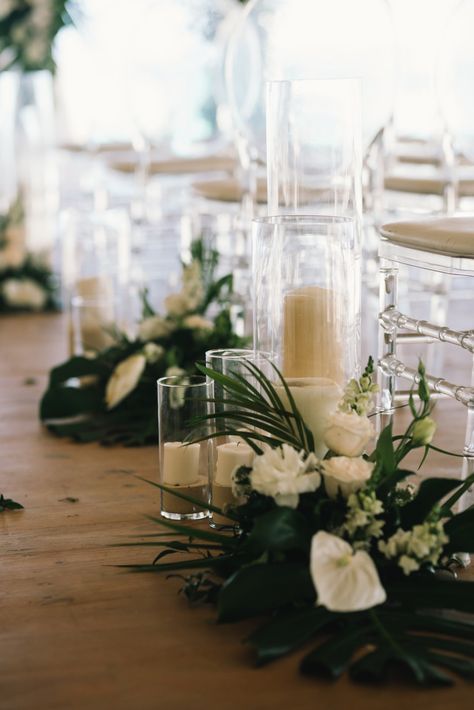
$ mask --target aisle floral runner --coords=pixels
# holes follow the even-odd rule
[[[210,505],[211,511],[226,515],[234,527],[219,531],[152,518],[159,526],[171,529],[177,539],[170,541],[170,532],[147,535],[145,541],[126,544],[162,548],[152,564],[128,566],[137,571],[186,573],[183,590],[189,601],[215,604],[219,622],[234,622],[251,617],[268,617],[245,641],[255,649],[257,664],[263,665],[312,642],[313,646],[302,660],[300,670],[307,675],[337,679],[347,670],[354,681],[379,682],[390,677],[393,669],[401,669],[419,685],[451,685],[456,675],[474,679],[474,583],[456,581],[455,562],[458,551],[474,552],[474,506],[458,514],[455,506],[474,480],[474,474],[466,480],[424,477],[417,489],[403,483],[416,473],[404,468],[405,456],[417,448],[427,456],[435,429],[423,365],[419,367],[418,403],[410,396],[411,421],[403,435],[393,436],[391,424],[382,431],[370,456],[364,453],[374,433],[369,415],[374,393],[371,362],[359,381],[351,381],[325,432],[325,440],[330,449],[323,460],[315,458],[315,442],[278,370],[274,379],[280,379],[290,405],[286,410],[273,383],[249,362],[246,367],[259,384],[259,391],[243,378],[235,379],[201,367],[202,372],[221,384],[233,409],[211,415],[217,430],[208,436],[237,435],[255,450],[254,465],[233,471],[234,492],[242,502],[224,510]],[[169,562],[169,555],[192,553],[185,561]],[[150,481],[153,485],[194,503],[193,499]],[[223,416],[235,424],[222,431]],[[255,430],[248,430],[248,416],[254,421]]]
[[[0,215],[0,312],[39,311],[54,309],[56,305],[56,285],[51,271],[45,260],[41,256],[28,253],[25,248],[24,219],[24,212],[20,196],[5,215]]]
[[[205,352],[211,349],[243,347],[248,342],[234,333],[230,312],[230,303],[232,299],[232,278],[230,274],[217,278],[218,252],[205,250],[201,241],[192,244],[192,260],[183,270],[181,291],[168,295],[165,304],[167,312],[164,316],[155,313],[145,295],[143,301],[143,318],[138,327],[138,338],[131,339],[124,333],[114,332],[115,344],[101,351],[90,351],[81,356],[75,356],[51,370],[48,388],[41,401],[40,418],[55,435],[73,437],[77,442],[100,441],[105,444],[143,445],[157,442],[156,380],[164,376],[181,375],[185,384],[187,376],[195,373],[195,361],[204,360]],[[76,422],[63,421],[72,417],[80,417]]]
[[[59,31],[65,26],[72,23],[72,18],[68,10],[68,5],[72,6],[76,2],[69,0],[3,0],[0,4],[0,71],[12,68],[19,69],[23,71],[54,70],[55,66],[52,52],[54,39]]]

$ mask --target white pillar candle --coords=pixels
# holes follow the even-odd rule
[[[162,480],[165,485],[186,486],[194,484],[198,481],[199,475],[200,443],[185,445],[181,442],[166,442],[163,446],[162,467]]]
[[[344,303],[342,295],[333,290],[314,286],[308,286],[288,292],[284,297],[283,310],[282,371],[285,377],[326,377],[342,384],[344,380],[344,333],[342,328]]]
[[[343,393],[338,384],[332,380],[324,378],[288,378],[286,382],[295,401],[296,405],[308,428],[313,434],[315,445],[315,452],[318,457],[322,458],[328,450],[323,441],[323,435],[328,422],[329,415],[335,411]],[[287,410],[291,410],[289,400],[283,387],[278,384],[275,388]]]
[[[237,467],[244,466],[252,466],[255,455],[255,453],[251,447],[243,443],[232,442],[217,446],[217,461],[215,475],[215,482],[220,485],[232,487],[232,474]]]

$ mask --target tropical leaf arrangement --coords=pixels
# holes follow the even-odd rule
[[[53,274],[46,262],[41,256],[30,253],[25,249],[24,224],[24,213],[22,199],[20,195],[13,203],[10,209],[6,214],[0,215],[0,313],[11,312],[52,310],[57,307],[57,285]]]
[[[304,675],[336,679],[347,671],[354,681],[379,683],[401,672],[422,686],[452,684],[456,675],[474,679],[474,583],[456,580],[456,554],[474,552],[474,505],[459,513],[455,506],[474,481],[474,474],[465,480],[425,477],[415,489],[416,473],[404,467],[406,456],[417,448],[425,459],[431,448],[435,425],[423,365],[419,365],[417,389],[410,396],[411,421],[403,434],[394,436],[391,423],[381,432],[371,453],[364,453],[374,435],[369,413],[375,388],[371,360],[361,378],[348,383],[338,409],[330,417],[323,437],[329,449],[324,458],[316,459],[313,434],[306,425],[280,372],[275,368],[273,382],[250,362],[246,366],[251,377],[229,376],[201,367],[201,371],[223,388],[225,411],[220,406],[207,417],[211,429],[201,440],[226,435],[240,438],[256,452],[253,464],[233,471],[233,488],[239,502],[224,509],[210,505],[211,511],[228,517],[230,527],[214,530],[153,518],[158,525],[170,528],[125,546],[144,546],[161,550],[151,565],[126,565],[135,571],[185,574],[183,592],[191,602],[208,602],[216,606],[218,622],[234,622],[255,617],[259,625],[245,641],[254,648],[257,665],[267,664],[302,647],[307,649],[299,668]],[[199,502],[173,488],[150,484],[195,504]],[[185,559],[170,561],[169,556],[185,553]],[[286,402],[277,394],[285,388]]]
[[[165,301],[167,312],[164,316],[156,314],[144,292],[142,318],[138,326],[138,336],[131,339],[123,332],[113,332],[114,341],[112,345],[102,350],[86,352],[83,356],[75,356],[50,371],[48,387],[41,400],[39,417],[55,435],[71,437],[78,442],[100,441],[103,445],[119,444],[133,446],[157,443],[157,419],[156,382],[159,377],[177,375],[185,376],[195,374],[195,362],[204,360],[205,352],[211,349],[244,347],[248,340],[235,334],[230,311],[232,296],[232,274],[217,277],[218,257],[217,251],[205,249],[200,239],[192,244],[190,264],[183,265],[182,287],[179,293],[170,294]]]

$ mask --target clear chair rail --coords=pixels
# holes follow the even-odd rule
[[[459,331],[451,329],[445,326],[439,326],[424,320],[419,320],[405,315],[392,306],[388,306],[379,316],[379,320],[382,327],[386,332],[395,332],[398,328],[416,333],[421,336],[423,336],[458,346],[474,354],[474,330],[464,331]]]

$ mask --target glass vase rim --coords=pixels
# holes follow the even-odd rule
[[[247,359],[253,356],[268,359],[272,358],[272,352],[253,348],[217,348],[219,349],[208,350],[205,354],[206,360],[211,357],[218,357],[222,359]],[[248,358],[245,355],[239,356],[239,353],[248,354]],[[225,354],[229,352],[229,356]]]
[[[157,387],[167,387],[171,388],[178,387],[198,387],[207,386],[207,380],[205,376],[199,375],[192,375],[188,376],[185,372],[183,375],[171,375],[162,377],[157,379]]]

